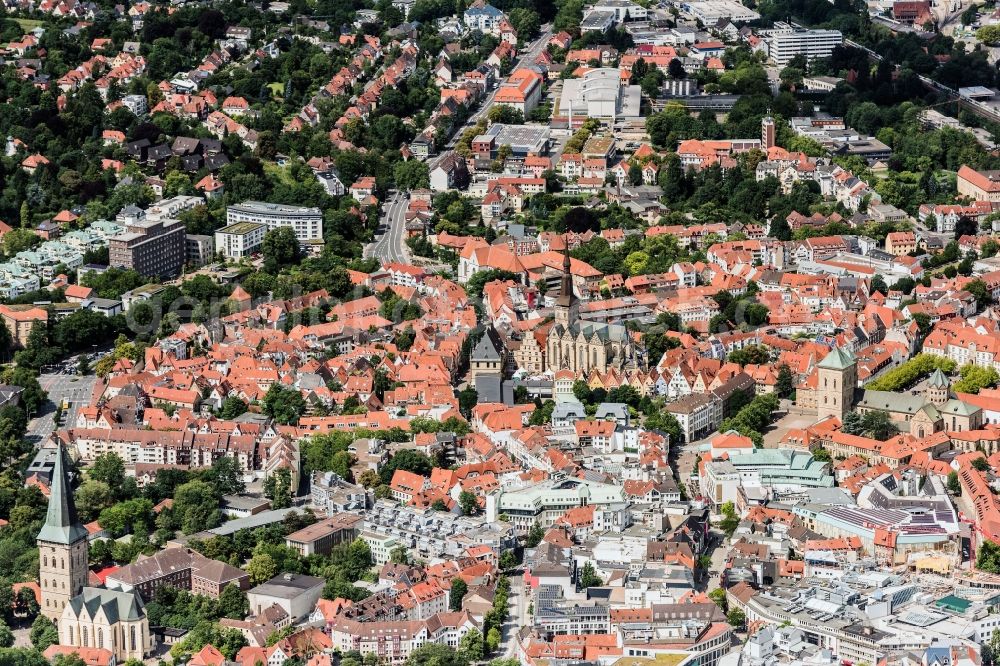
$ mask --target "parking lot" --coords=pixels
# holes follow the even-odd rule
[[[40,443],[57,427],[54,421],[56,406],[65,400],[68,404],[62,420],[63,425],[74,423],[77,409],[82,405],[89,404],[97,377],[93,375],[79,376],[61,368],[56,371],[42,374],[39,378],[40,385],[48,394],[50,401],[43,406],[40,414],[33,416],[29,423],[26,439],[36,445]]]

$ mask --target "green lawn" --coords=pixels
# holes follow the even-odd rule
[[[284,97],[284,84],[280,82],[273,82],[266,85],[271,91],[273,96],[278,97]]]
[[[24,32],[28,32],[44,24],[44,21],[40,20],[32,19],[20,18],[16,18],[15,21],[19,24],[21,28]]]

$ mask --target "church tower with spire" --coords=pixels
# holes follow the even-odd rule
[[[554,316],[556,324],[568,330],[578,320],[579,306],[573,292],[573,285],[569,249],[567,240],[564,256],[563,267],[563,274],[561,279],[560,294],[556,300]]]
[[[39,575],[42,601],[41,612],[54,621],[60,618],[68,601],[80,593],[88,582],[88,532],[80,522],[74,504],[63,447],[59,443],[52,475],[49,502],[45,522],[37,538],[39,553]]]

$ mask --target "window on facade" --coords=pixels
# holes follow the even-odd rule
[[[89,642],[88,631],[86,626],[81,628],[82,636],[82,645],[85,647],[89,647]]]
[[[130,642],[131,650],[134,651],[136,650],[136,630],[134,626],[130,626]]]

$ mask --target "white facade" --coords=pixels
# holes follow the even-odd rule
[[[215,232],[215,249],[227,258],[236,259],[250,255],[259,250],[263,242],[264,237],[268,229],[266,225],[259,223],[244,222],[230,225]]]
[[[130,110],[135,116],[140,117],[146,115],[148,111],[148,106],[146,97],[143,95],[125,95],[121,101],[123,106]]]
[[[237,205],[229,206],[227,210],[227,224],[231,225],[241,222],[252,222],[265,225],[268,230],[284,227],[292,228],[298,240],[302,243],[323,239],[322,214],[318,208],[293,206],[252,201],[248,201]]]
[[[735,0],[693,0],[689,2],[681,2],[680,9],[706,26],[716,24],[721,17],[735,23],[752,21],[761,18],[758,13]]]
[[[843,36],[840,31],[819,29],[809,30],[798,30],[786,24],[778,23],[767,39],[769,57],[779,66],[785,66],[795,55],[803,55],[808,60],[830,56],[834,48],[843,43]]]

